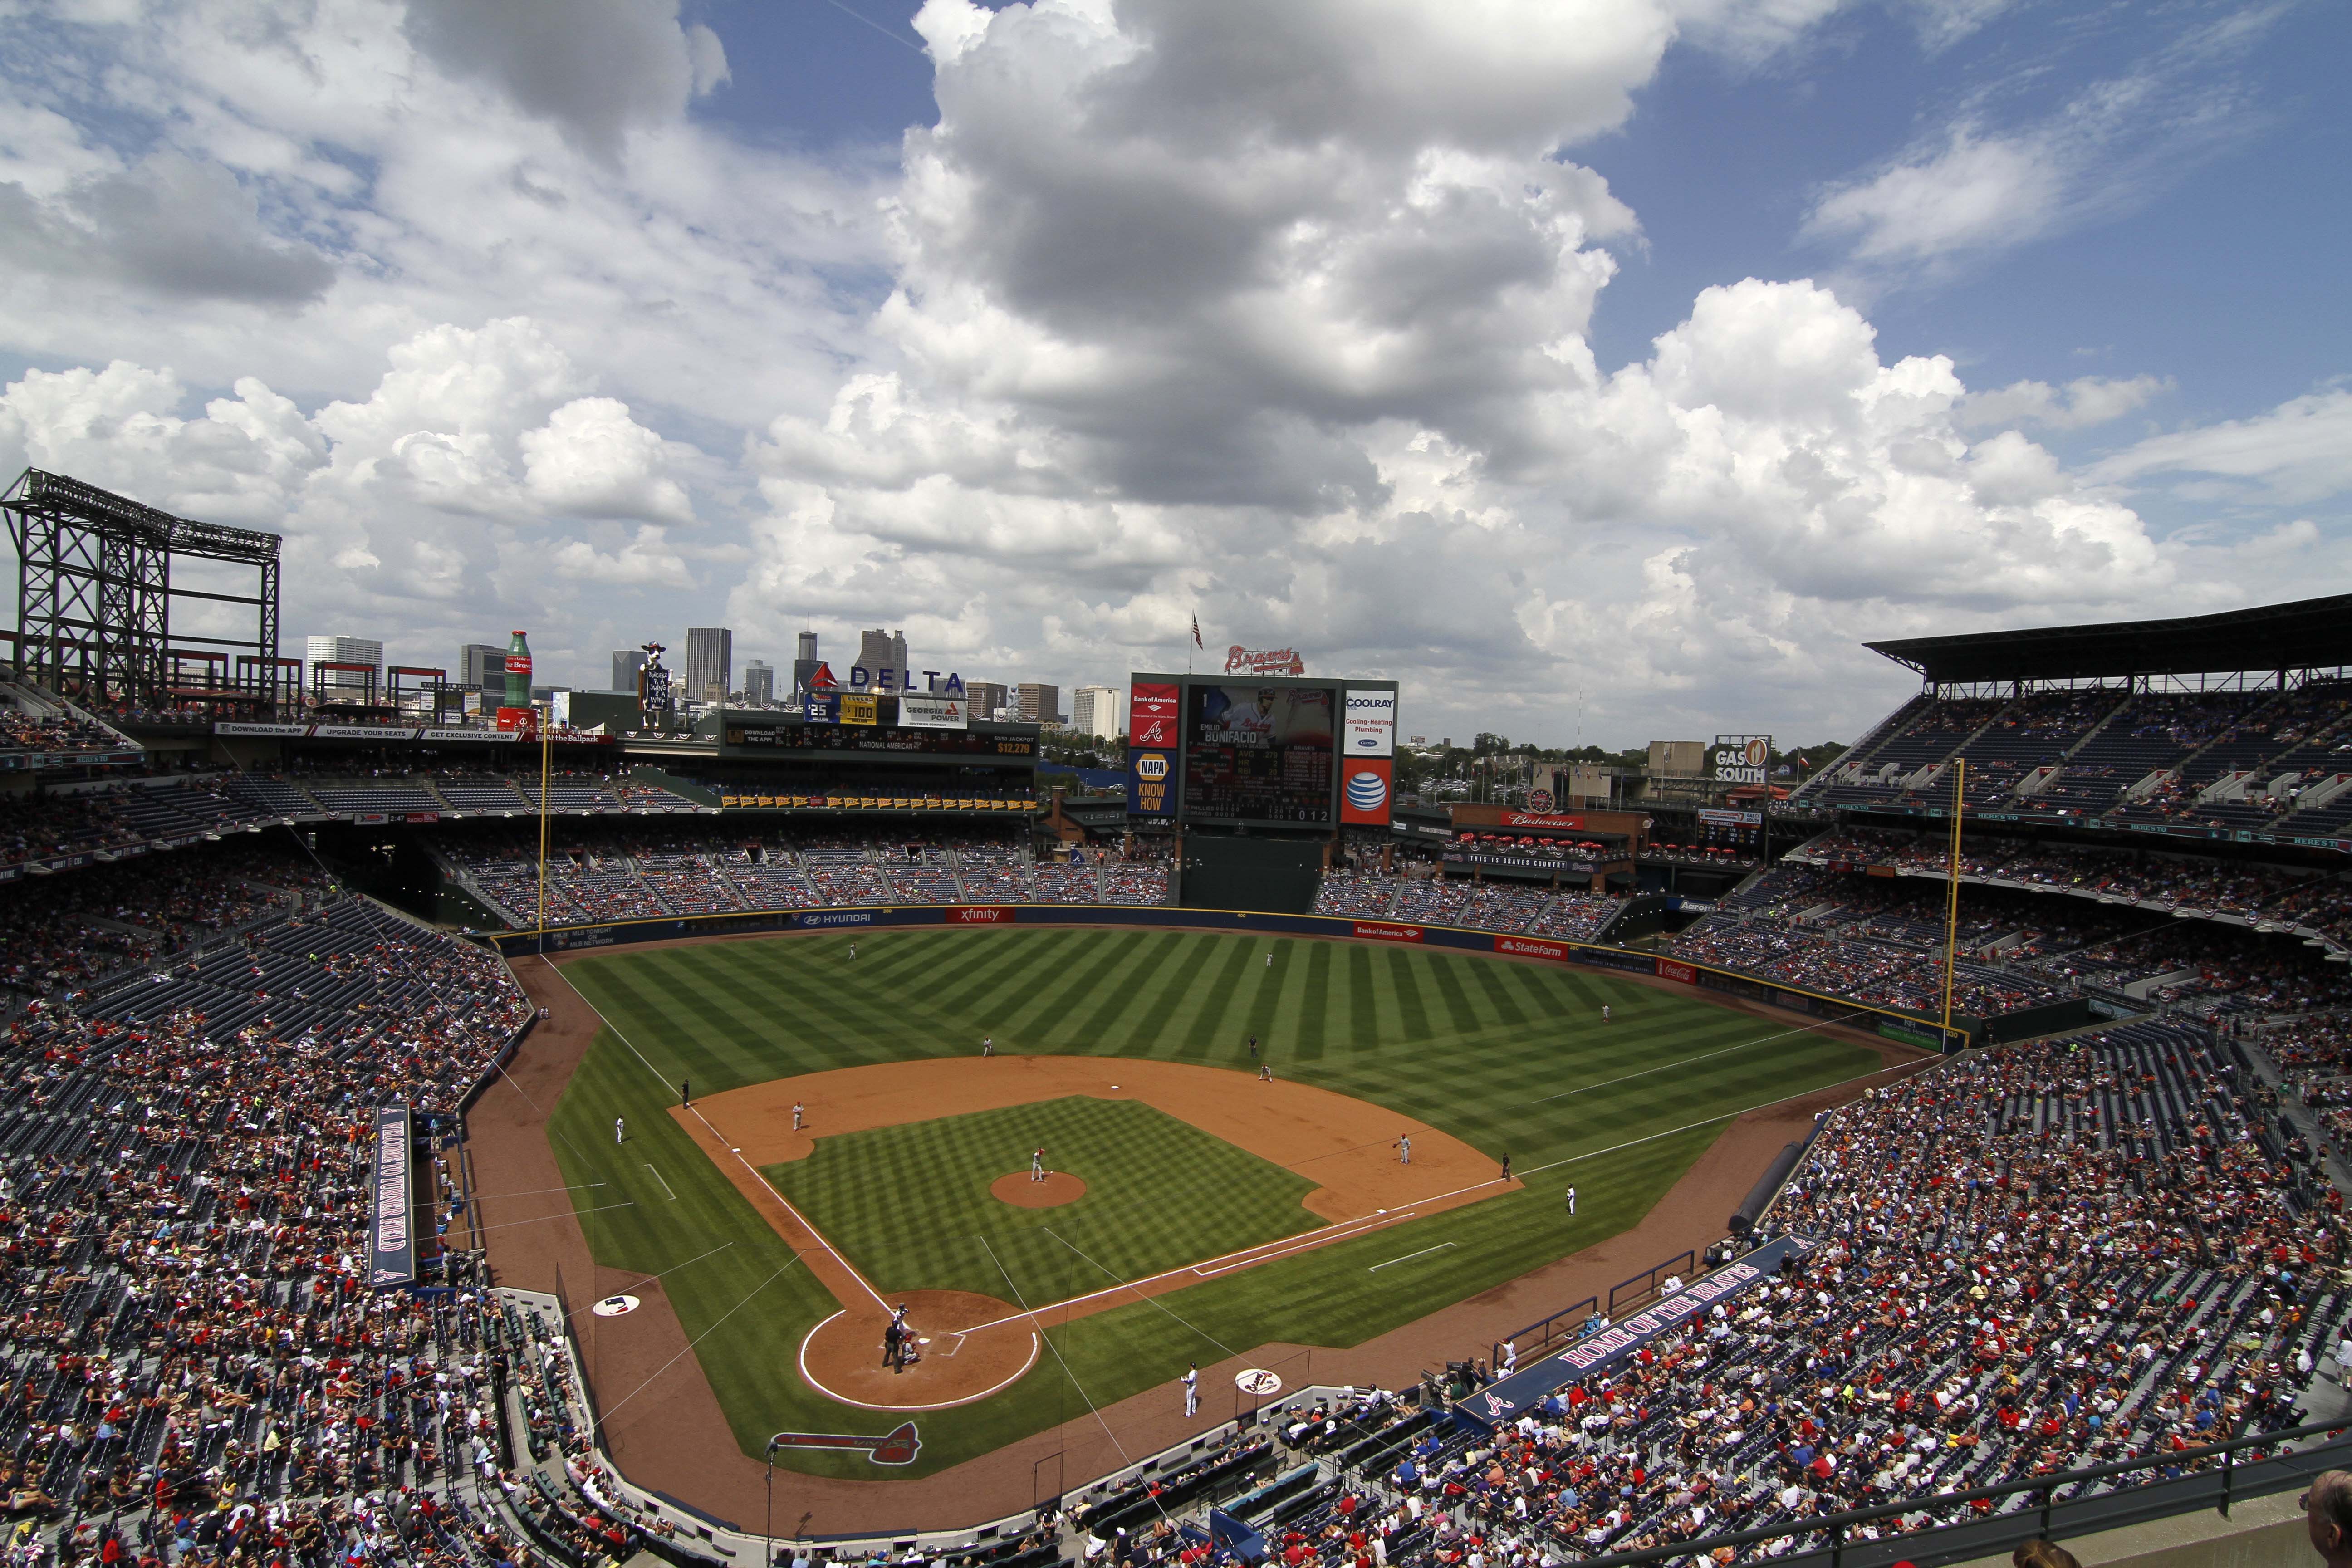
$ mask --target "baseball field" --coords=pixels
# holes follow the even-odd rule
[[[562,971],[605,1022],[548,1121],[551,1142],[599,1264],[659,1277],[740,1447],[756,1457],[771,1431],[884,1429],[883,1409],[923,1411],[920,1458],[899,1475],[923,1475],[1262,1344],[1354,1345],[1622,1231],[1639,1221],[1736,1114],[1874,1071],[1874,1053],[1805,1027],[1588,971],[1411,948],[1242,935],[1083,929],[822,934],[670,946],[570,959]],[[879,1371],[879,1314],[912,1295],[925,1361],[902,1373]],[[821,1474],[875,1477],[862,1455],[807,1451],[782,1461]],[[1048,1194],[1026,1182],[1034,1149],[1059,1182]],[[608,1420],[629,1390],[599,1390]]]

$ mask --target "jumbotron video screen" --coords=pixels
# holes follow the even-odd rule
[[[1235,683],[1192,686],[1187,694],[1182,807],[1186,817],[1328,826],[1332,822],[1336,728],[1333,688]]]

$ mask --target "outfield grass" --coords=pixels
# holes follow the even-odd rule
[[[1496,1157],[1509,1152],[1527,1189],[1081,1320],[1052,1333],[1058,1351],[1005,1394],[926,1418],[919,1475],[982,1453],[1087,1409],[1168,1381],[1193,1358],[1204,1363],[1272,1341],[1349,1346],[1620,1232],[1639,1221],[1737,1112],[1870,1072],[1877,1058],[1863,1047],[1597,973],[1438,951],[1218,933],[1015,928],[1009,931],[818,934],[614,953],[566,963],[563,972],[609,1020],[554,1114],[551,1139],[569,1182],[605,1184],[577,1194],[584,1230],[601,1262],[648,1273],[680,1267],[665,1279],[739,1440],[754,1454],[772,1430],[841,1422],[849,1413],[799,1381],[790,1351],[835,1304],[667,1114],[681,1078],[703,1094],[795,1074],[865,1063],[973,1054],[985,1035],[1003,1051],[1171,1058],[1248,1068],[1245,1037],[1256,1035],[1277,1073],[1414,1115]],[[1035,1258],[1039,1292],[1055,1300],[1116,1282],[1066,1248]],[[813,1471],[871,1477],[854,1456],[799,1453],[787,1461]],[[1370,1273],[1370,1266],[1444,1243],[1447,1249]],[[1559,1193],[1572,1180],[1580,1191],[1578,1215],[1562,1214]],[[627,1148],[612,1143],[616,1114],[634,1130]],[[628,1390],[599,1391],[608,1408]]]
[[[961,1289],[1034,1306],[1050,1302],[1072,1250],[1120,1279],[1136,1279],[1323,1225],[1302,1203],[1318,1184],[1143,1103],[1068,1098],[817,1139],[810,1157],[765,1167],[763,1173],[874,1285],[887,1292],[929,1289]],[[990,1196],[988,1184],[1006,1173],[1026,1173],[1028,1150],[1042,1142],[1055,1169],[1078,1177],[1088,1190],[1070,1205],[1032,1212]]]

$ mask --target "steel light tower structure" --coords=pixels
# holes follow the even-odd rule
[[[236,679],[192,695],[275,703],[285,694],[278,651],[280,611],[279,536],[183,519],[71,478],[27,468],[0,498],[18,560],[19,657],[26,674],[61,691],[103,700],[164,700],[170,696],[173,643],[242,651]],[[256,625],[250,638],[172,632],[173,600],[192,599],[251,606]],[[174,586],[173,563],[185,557],[252,569],[257,576],[253,594],[239,594]],[[226,664],[225,654],[209,653],[208,660]]]

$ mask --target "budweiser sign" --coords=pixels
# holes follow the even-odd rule
[[[1235,645],[1229,647],[1224,669],[1226,673],[1304,677],[1305,669],[1303,660],[1295,649],[1253,650]]]

